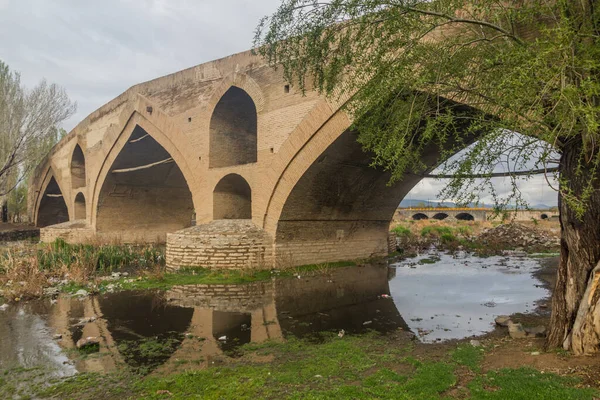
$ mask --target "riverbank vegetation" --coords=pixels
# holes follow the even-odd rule
[[[152,246],[69,244],[59,239],[53,243],[45,244],[24,243],[17,247],[7,247],[0,256],[0,296],[9,301],[17,301],[61,293],[75,294],[82,289],[88,294],[127,290],[159,289],[166,290],[176,285],[209,284],[237,284],[268,280],[274,277],[295,277],[301,275],[322,273],[332,268],[357,265],[356,261],[346,261],[308,265],[269,270],[222,270],[203,267],[191,267],[172,272],[166,271],[164,247]]]
[[[506,224],[487,222],[442,221],[432,220],[419,221],[409,220],[398,220],[393,222],[392,234],[396,235],[396,244],[400,253],[407,256],[426,250],[433,246],[440,250],[452,252],[462,250],[472,252],[480,256],[498,255],[517,250],[522,253],[536,254],[545,253],[557,254],[560,249],[558,237],[560,227],[557,221],[531,222],[513,222]]]

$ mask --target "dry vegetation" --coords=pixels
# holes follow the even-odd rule
[[[44,289],[55,285],[76,287],[74,286],[93,285],[99,283],[101,276],[109,274],[114,271],[125,269],[138,270],[142,269],[152,276],[161,276],[164,272],[164,253],[162,249],[152,246],[126,246],[104,245],[98,246],[90,244],[70,245],[61,240],[48,244],[33,245],[25,243],[4,249],[0,257],[0,295],[11,301],[37,297],[44,295]]]
[[[451,221],[398,219],[393,221],[391,231],[397,235],[398,250],[407,255],[427,249],[433,245],[440,249],[449,251],[464,250],[474,251],[481,255],[488,255],[500,253],[504,251],[519,248],[530,253],[543,252],[558,252],[558,240],[560,233],[560,227],[558,221],[537,221],[512,222],[503,225],[499,222],[481,221]],[[537,238],[536,243],[527,243],[525,239],[521,245],[513,240],[505,240],[501,237],[493,241],[488,240],[491,231],[501,225],[511,227],[516,231],[528,236]]]

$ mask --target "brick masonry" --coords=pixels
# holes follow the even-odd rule
[[[250,220],[218,220],[207,224],[193,227],[167,235],[167,247],[166,254],[168,269],[175,269],[186,267],[225,268],[244,269],[262,269],[271,267],[272,251],[272,240],[264,230],[257,228]]]

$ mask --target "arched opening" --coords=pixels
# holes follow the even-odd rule
[[[412,216],[412,219],[415,220],[419,221],[420,220],[427,220],[430,218],[425,214],[421,213],[417,213]]]
[[[228,219],[252,219],[251,193],[251,189],[245,179],[239,175],[235,174],[229,174],[223,178],[216,186],[213,193],[213,220]]]
[[[474,221],[475,219],[473,215],[469,213],[458,213],[455,218],[458,220],[463,221]]]
[[[438,220],[446,220],[444,219],[448,218],[448,214],[444,213],[438,213],[433,216],[433,219]]]
[[[86,186],[86,177],[85,158],[82,149],[78,143],[73,151],[71,162],[71,176],[72,188],[75,189]]]
[[[390,223],[401,201],[422,178],[422,173],[428,173],[441,163],[443,151],[437,144],[430,144],[424,149],[421,159],[425,169],[417,174],[408,172],[394,184],[390,185],[391,173],[381,168],[373,168],[373,154],[366,152],[357,141],[357,132],[349,130],[342,132],[331,142],[332,129],[338,129],[334,125],[318,129],[295,153],[289,167],[284,172],[267,208],[266,228],[275,230],[275,261],[298,265],[373,257],[386,255],[392,247],[389,238]],[[466,146],[477,138],[477,133],[468,130],[470,121],[465,119],[465,133],[459,145]],[[477,112],[467,107],[448,101],[445,106],[452,107],[459,112]],[[444,144],[449,150],[458,144],[451,140]],[[277,224],[275,228],[272,221],[276,218]]]
[[[86,218],[86,201],[84,195],[80,191],[75,198],[74,207],[74,219],[77,220],[85,220]]]
[[[278,220],[276,234],[276,254],[283,262],[297,265],[344,260],[387,254],[390,222],[401,200],[421,178],[415,175],[406,176],[401,184],[389,185],[390,174],[380,169],[372,167],[372,154],[364,152],[357,140],[357,133],[347,130],[328,146],[303,174],[287,197]]]
[[[37,218],[37,227],[43,227],[63,223],[69,221],[68,209],[58,184],[54,177],[52,177],[49,182],[40,201]]]
[[[541,214],[540,218],[543,220],[547,219],[550,217],[546,214],[544,213],[542,214]]]
[[[97,206],[96,229],[100,236],[116,237],[127,242],[165,242],[167,232],[173,232],[191,226],[194,209],[191,192],[180,168],[167,151],[140,126],[136,126],[128,140],[112,164],[100,191]]]
[[[256,107],[251,97],[242,89],[232,86],[222,97],[215,108],[210,121],[209,150],[209,168],[223,167],[253,163],[257,161],[257,116]]]

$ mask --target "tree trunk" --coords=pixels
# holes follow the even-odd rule
[[[556,284],[552,301],[552,313],[547,347],[563,347],[577,354],[588,354],[600,351],[600,181],[600,173],[597,172],[594,182],[594,189],[583,218],[577,218],[574,211],[568,207],[563,197],[559,193],[559,201],[561,232],[561,252]],[[592,173],[592,165],[583,165],[581,171],[577,171],[582,146],[580,142],[571,143],[563,148],[560,166],[561,192],[568,188],[575,197],[581,198]]]

